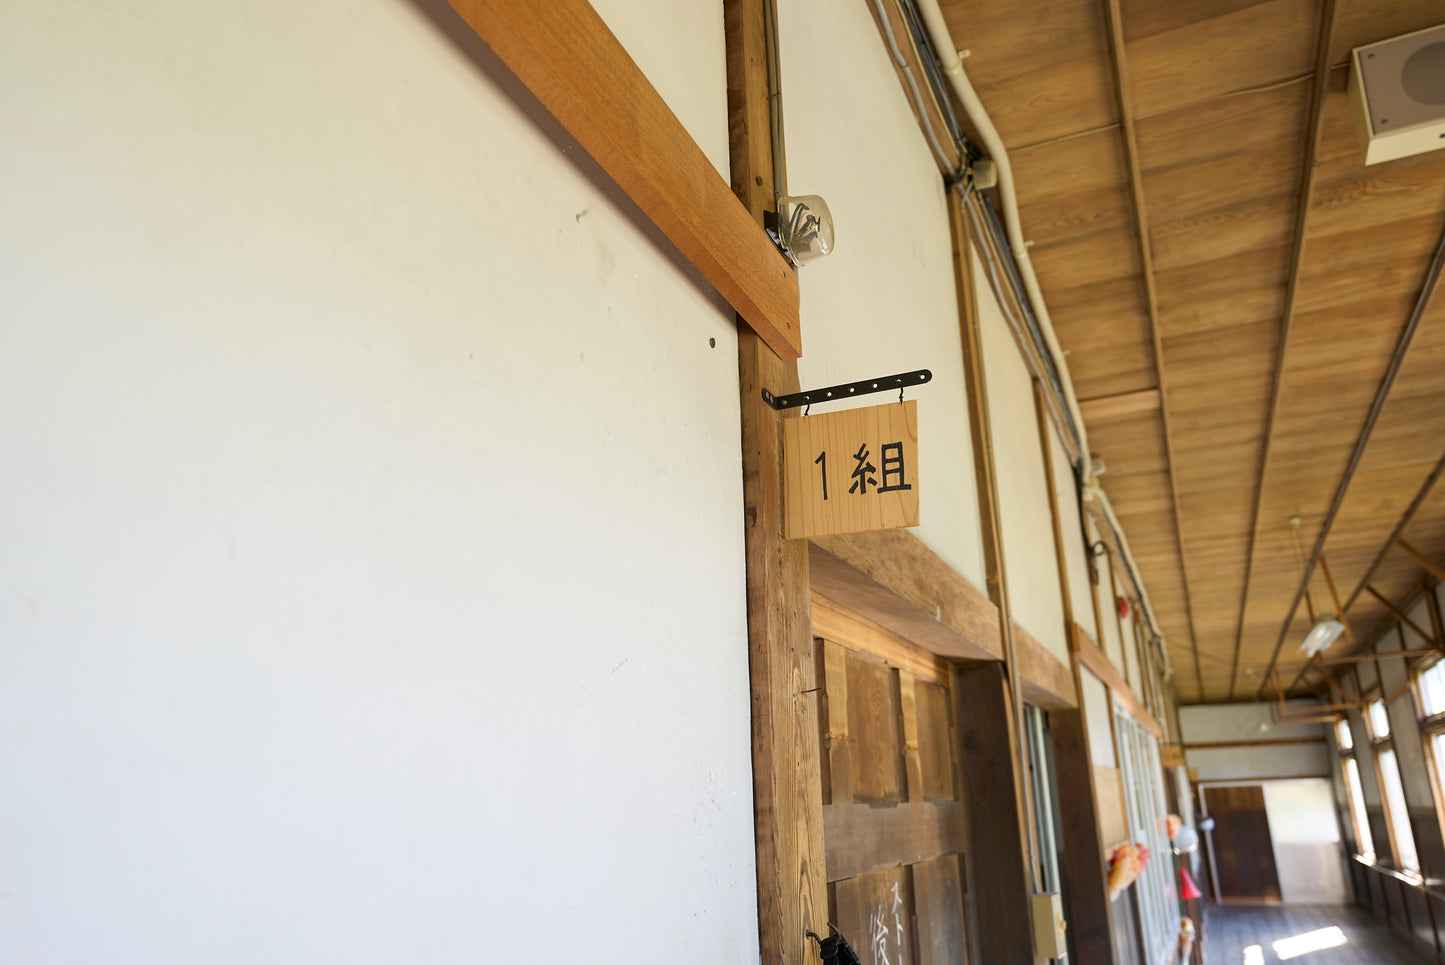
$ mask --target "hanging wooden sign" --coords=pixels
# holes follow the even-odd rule
[[[784,420],[785,536],[794,539],[825,535],[915,526],[919,521],[919,492],[916,400]]]

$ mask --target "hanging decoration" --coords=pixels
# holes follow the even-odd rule
[[[1111,854],[1108,881],[1110,899],[1113,900],[1136,880],[1142,872],[1150,857],[1150,850],[1143,843],[1126,843],[1117,847]]]

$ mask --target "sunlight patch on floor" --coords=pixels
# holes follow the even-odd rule
[[[1272,942],[1275,953],[1282,962],[1310,952],[1342,946],[1348,942],[1346,935],[1339,926],[1331,926]]]
[[[1261,945],[1252,945],[1244,948],[1243,953],[1243,965],[1265,965],[1265,960]]]

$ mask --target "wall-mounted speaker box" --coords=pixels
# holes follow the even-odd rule
[[[1364,150],[1366,165],[1445,148],[1445,24],[1353,49],[1348,94],[1355,127]]]

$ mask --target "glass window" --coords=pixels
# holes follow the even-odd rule
[[[1382,699],[1377,699],[1368,704],[1367,711],[1372,739],[1381,740],[1390,737],[1390,726],[1387,710]]]
[[[1349,751],[1353,749],[1353,738],[1348,719],[1342,719],[1335,722],[1335,726],[1337,743],[1339,751],[1344,752]]]
[[[1166,823],[1166,808],[1162,773],[1156,738],[1123,713],[1116,715],[1116,731],[1119,743],[1118,752],[1125,792],[1125,801],[1133,840],[1149,848],[1151,856],[1137,882],[1136,894],[1146,949],[1145,960],[1152,964],[1168,962],[1177,935],[1178,909]]]
[[[1421,709],[1423,716],[1431,716],[1445,712],[1445,660],[1440,660],[1418,676],[1418,688],[1422,705]]]
[[[1374,844],[1365,807],[1357,761],[1352,757],[1342,759],[1351,814],[1356,833],[1356,845],[1358,853],[1373,861],[1375,854]]]
[[[1397,761],[1393,749],[1379,751],[1378,761],[1390,832],[1391,841],[1395,855],[1397,869],[1419,873],[1419,862],[1415,847]]]

